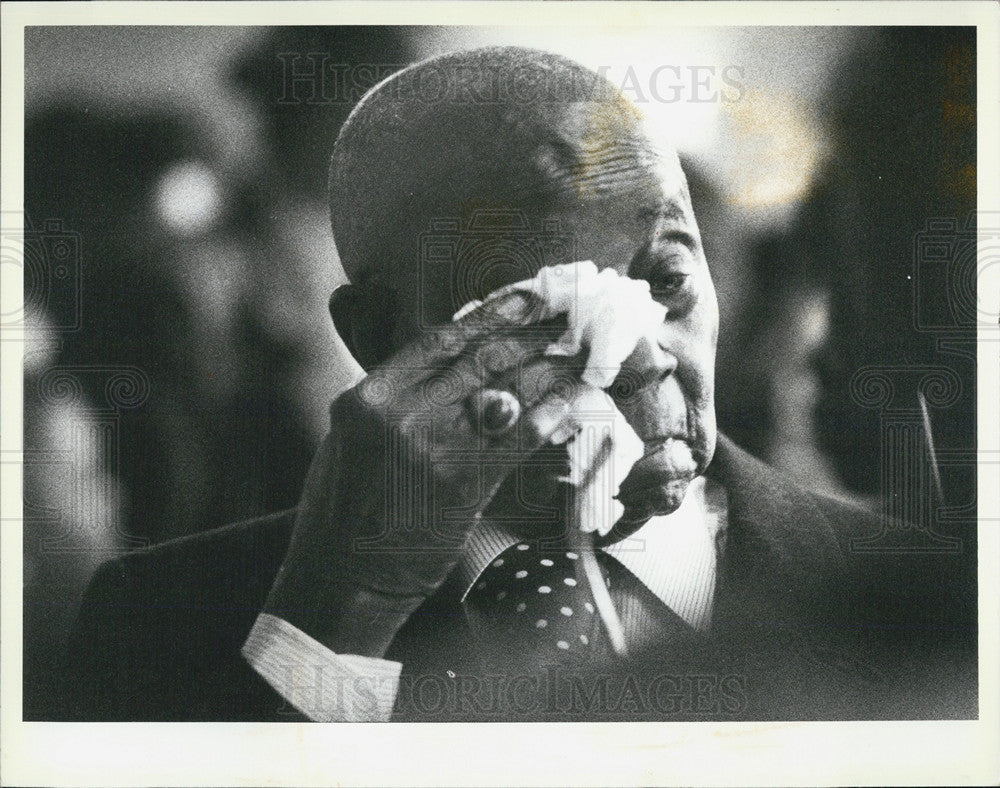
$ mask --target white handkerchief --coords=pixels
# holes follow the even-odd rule
[[[580,529],[586,532],[596,531],[603,537],[624,514],[624,507],[616,498],[622,483],[633,466],[643,455],[645,446],[605,391],[586,387],[570,404],[568,435],[554,435],[553,442],[568,438],[567,447],[569,458],[569,482],[576,487],[580,486],[586,472],[592,465],[606,435],[612,438],[613,453],[598,471],[591,485],[580,493]]]
[[[643,443],[604,390],[614,382],[624,362],[644,337],[654,344],[668,309],[652,298],[648,282],[622,276],[612,269],[599,270],[591,260],[542,268],[534,278],[506,286],[489,295],[484,302],[472,301],[458,311],[453,319],[457,320],[481,306],[512,292],[528,291],[539,297],[542,309],[539,321],[566,314],[568,326],[562,336],[547,348],[546,354],[574,356],[584,348],[588,350],[586,366],[581,378],[587,386],[571,401],[564,425],[551,437],[554,443],[566,442],[570,458],[569,482],[579,487],[587,468],[591,466],[605,435],[611,435],[614,451],[581,499],[581,529],[606,534],[623,513],[624,508],[615,498],[623,481],[644,451]]]
[[[668,309],[652,299],[648,282],[622,276],[612,269],[599,270],[591,260],[542,268],[534,278],[509,285],[491,294],[485,303],[515,291],[531,292],[540,297],[543,307],[542,321],[565,313],[568,323],[567,331],[546,350],[548,354],[575,355],[584,347],[590,349],[582,381],[601,389],[611,385],[620,370],[622,362],[630,355],[642,336],[656,342],[655,334],[664,319]],[[459,314],[467,312],[467,306]]]

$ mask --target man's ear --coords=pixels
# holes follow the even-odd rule
[[[329,308],[336,330],[350,352],[366,372],[381,364],[389,358],[393,348],[392,339],[395,326],[395,300],[391,291],[373,284],[356,285],[343,284],[334,291],[330,299]]]

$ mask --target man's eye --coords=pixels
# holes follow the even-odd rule
[[[674,296],[684,288],[688,278],[688,274],[678,273],[672,274],[665,274],[650,278],[650,288],[653,298],[662,300]]]

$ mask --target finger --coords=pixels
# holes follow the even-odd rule
[[[567,399],[560,395],[553,395],[528,410],[524,417],[525,426],[522,432],[522,445],[528,450],[536,450],[549,441],[558,434],[572,429],[572,401]]]
[[[522,402],[532,403],[542,397],[533,397],[523,388],[531,379],[524,373],[543,361],[544,354],[551,343],[552,334],[560,329],[550,326],[531,326],[513,329],[482,339],[453,362],[453,372],[471,380],[480,380],[479,385],[497,388],[506,388],[517,393]],[[572,358],[565,358],[565,363],[572,363]]]
[[[428,403],[438,407],[447,407],[512,368],[528,357],[542,353],[547,345],[560,330],[559,326],[536,326],[531,323],[536,314],[534,296],[518,293],[492,303],[452,325],[429,329],[368,375],[359,388],[362,399],[373,407],[399,409],[415,408],[423,411]]]
[[[439,357],[436,363],[426,360],[421,364],[404,367],[397,361],[373,371],[361,386],[364,394],[374,395],[377,399],[366,396],[366,402],[400,412],[433,413],[439,418],[447,420],[449,408],[470,407],[475,415],[488,403],[465,402],[478,391],[488,388],[513,392],[522,405],[530,405],[544,398],[544,392],[539,393],[538,375],[524,373],[541,359],[555,332],[560,330],[558,326],[541,327],[536,331],[529,327],[505,328],[471,343],[455,359],[443,360]],[[575,361],[564,357],[560,362],[565,365]]]
[[[516,395],[509,391],[486,388],[478,390],[469,396],[468,401],[469,420],[477,433],[487,436],[501,435],[512,429],[522,415],[522,406]]]
[[[568,432],[573,432],[578,426],[574,420],[574,404],[590,387],[575,378],[561,380],[558,386],[551,387],[545,395],[530,405],[522,404],[522,412],[520,417],[508,431],[492,436],[494,444],[499,448],[517,454],[527,454],[535,451],[556,437]]]
[[[515,292],[480,306],[459,319],[449,324],[424,329],[418,338],[401,349],[387,364],[398,368],[435,367],[454,359],[476,342],[513,328],[537,324],[544,314],[538,297],[529,293]]]
[[[411,414],[415,417],[429,417],[437,423],[452,424],[463,408],[469,411],[473,425],[480,434],[490,434],[499,430],[500,414],[494,413],[498,407],[506,412],[515,407],[533,404],[544,397],[537,374],[524,374],[545,349],[545,338],[514,336],[491,338],[484,344],[470,349],[452,362],[434,366],[427,363],[414,367],[386,366],[374,371],[357,387],[364,403],[382,413]],[[484,398],[483,391],[490,389],[509,392],[514,403],[498,401],[499,395]],[[521,393],[519,383],[528,379],[527,396]],[[482,417],[485,413],[492,414],[485,423]]]
[[[584,384],[581,377],[585,362],[585,352],[574,357],[558,356],[537,356],[527,360],[505,376],[526,410],[546,401],[554,402],[561,401],[569,403],[575,400]]]
[[[569,405],[576,400],[581,390],[580,373],[582,366],[581,360],[562,357],[536,356],[492,378],[488,384],[470,393],[466,400],[470,425],[475,432],[488,438],[497,438],[514,429],[523,414],[538,419],[536,426],[548,437],[548,424],[551,419],[561,420]],[[526,444],[532,448],[536,440],[532,437]],[[525,441],[514,441],[519,444]]]

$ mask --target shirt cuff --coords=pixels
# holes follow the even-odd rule
[[[397,693],[402,663],[363,656],[337,654],[283,619],[267,613],[260,613],[241,651],[250,666],[288,702],[313,722],[385,722],[390,718]]]

